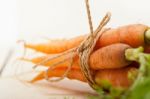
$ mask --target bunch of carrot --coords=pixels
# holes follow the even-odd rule
[[[110,29],[104,33],[102,35],[98,40],[94,49],[94,50],[90,56],[89,60],[90,68],[92,72],[92,76],[97,85],[103,86],[103,81],[105,81],[109,82],[112,86],[128,88],[133,82],[128,76],[129,73],[133,74],[137,74],[139,66],[136,62],[131,60],[126,57],[126,53],[128,49],[132,49],[141,46],[143,46],[147,53],[148,51],[148,45],[150,42],[150,30],[148,26],[140,24],[134,24],[130,25],[124,26],[114,29]],[[55,55],[58,55],[76,47],[88,36],[86,35],[82,35],[84,36],[78,36],[78,37],[67,40],[59,40],[49,41],[48,43],[36,44],[25,44],[25,48],[29,48],[47,54],[47,55],[31,59],[23,59],[21,60],[29,61],[35,64],[43,63],[42,64],[42,66],[45,66],[49,68],[54,64],[58,62],[60,62],[60,63],[55,66],[52,70],[48,70],[46,75],[50,78],[55,77],[62,77],[68,68],[70,64],[71,59],[69,58],[66,59],[67,56],[65,55],[46,61],[49,57],[51,57]],[[72,79],[81,80],[79,81],[87,82],[87,81],[82,72],[80,66],[80,61],[78,55],[78,53],[75,53],[75,57],[73,59],[73,64],[70,70],[66,76],[67,78]],[[38,75],[31,81],[32,83],[45,78],[45,70]],[[59,61],[65,60],[62,62]]]

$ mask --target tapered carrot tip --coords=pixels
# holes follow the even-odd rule
[[[25,48],[29,48],[37,51],[49,54],[53,54],[60,53],[75,47],[76,46],[77,46],[84,40],[85,36],[86,35],[81,35],[83,36],[79,36],[71,39],[66,39],[52,40],[48,40],[50,41],[46,43],[42,43],[36,44],[28,43],[24,44]]]
[[[43,61],[45,59],[42,57],[38,57],[36,58],[29,59],[27,58],[19,58],[19,60],[26,61],[27,62],[31,62],[35,64],[37,64]]]
[[[19,60],[24,60],[22,61],[30,62],[36,64],[38,64],[42,62],[46,59],[48,59],[46,58],[50,56],[41,56],[39,57],[34,58],[30,59],[24,58],[19,58]],[[58,57],[58,58],[51,60],[48,61],[43,63],[43,64],[40,65],[43,66],[47,67],[51,66],[56,63],[64,59],[64,57]],[[70,66],[70,60],[66,60],[68,61],[64,61],[64,62],[57,65],[54,67],[68,68],[66,67]],[[75,59],[73,63],[72,68],[75,69],[79,70],[80,68],[79,63],[77,59]]]
[[[24,61],[31,62],[31,60],[26,58],[20,57],[22,58],[18,58],[18,60]]]
[[[71,69],[69,73],[68,73],[66,77],[70,79],[74,79],[79,80],[85,82],[86,80],[84,76],[80,70],[72,69]],[[49,78],[56,77],[62,77],[66,71],[67,69],[67,67],[61,68],[62,67],[57,67],[59,68],[56,68],[52,70],[48,71],[47,77],[48,76]],[[40,80],[45,79],[45,75],[46,75],[44,71],[39,74],[29,82],[33,83]]]
[[[42,72],[39,74],[34,78],[30,81],[28,82],[33,83],[35,82],[43,79],[44,77],[44,72]]]
[[[19,60],[30,62],[34,63],[35,64],[41,63],[42,62],[49,57],[49,55],[47,56],[42,56],[29,59],[27,58],[19,58]],[[45,66],[49,66],[61,60],[62,59],[63,61],[63,58],[59,57],[61,58],[58,58],[51,60],[48,61],[43,63],[42,65]],[[62,62],[61,66],[63,64]],[[64,61],[64,63],[65,63],[65,62]],[[67,64],[66,63],[66,65],[67,65]]]
[[[36,60],[34,60],[26,58],[20,58],[17,60],[25,61],[26,62],[30,62],[36,64],[39,62]]]

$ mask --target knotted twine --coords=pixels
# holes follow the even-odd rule
[[[108,11],[108,14],[107,12],[105,16],[100,23],[100,24],[96,30],[97,31],[93,32],[92,20],[91,19],[90,9],[89,5],[88,0],[85,0],[87,12],[89,22],[90,30],[91,33],[90,34],[81,44],[78,48],[77,51],[79,56],[80,62],[80,66],[83,73],[86,78],[87,81],[90,86],[94,89],[96,89],[96,84],[94,80],[93,79],[92,74],[90,70],[89,61],[89,57],[91,53],[92,53],[97,41],[102,35],[104,32],[108,30],[109,29],[103,30],[102,30],[105,25],[109,22],[111,14]]]

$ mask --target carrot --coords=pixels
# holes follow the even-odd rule
[[[94,78],[95,82],[99,85],[102,85],[102,81],[106,81],[110,83],[112,86],[123,87],[129,87],[132,83],[132,79],[131,81],[128,77],[128,72],[136,72],[137,70],[136,68],[131,65],[127,66],[129,67],[125,67],[120,69],[109,69],[99,70],[94,72],[95,74]],[[77,70],[72,68],[70,72],[68,73],[67,78],[77,80],[84,82],[86,82],[86,80],[81,71],[82,70]],[[55,69],[48,72],[48,77],[51,78],[56,77],[60,77],[64,74],[67,69],[66,67],[63,67],[59,66],[62,68],[55,68]],[[33,83],[44,79],[45,77],[45,72],[43,71],[30,81],[32,82],[30,83]]]
[[[46,58],[50,56],[48,55],[44,56],[42,56],[31,59],[24,58],[20,58],[20,60],[31,62],[35,64],[36,64],[40,63],[46,59],[48,59]],[[42,66],[47,66],[47,67],[52,65],[55,64],[55,63],[65,59],[65,57],[63,56],[56,58],[52,60],[50,60],[42,64]],[[75,69],[79,69],[80,67],[79,68],[79,64],[78,60],[79,62],[78,58],[74,58],[73,65],[71,66]],[[60,67],[59,66],[65,67],[70,65],[70,60],[72,59],[69,59],[65,61],[56,66],[56,67]]]
[[[52,40],[47,43],[35,44],[27,44],[29,43],[25,44],[25,48],[28,48],[33,49],[37,51],[49,54],[58,53],[63,52],[72,48],[79,45],[83,40],[84,40],[85,36],[79,36],[68,40],[62,39],[64,40]]]
[[[97,46],[98,48],[101,47],[115,43],[119,43],[118,42],[127,44],[131,46],[132,47],[136,47],[140,46],[145,45],[145,43],[144,39],[150,39],[145,37],[146,38],[144,38],[146,31],[148,28],[147,26],[140,24],[131,24],[133,25],[129,25],[117,28],[118,29],[112,29],[109,31],[105,31],[107,32],[103,34],[101,38],[97,43]],[[147,32],[148,34],[150,33],[148,32]]]
[[[149,41],[150,37],[150,32],[146,32],[148,28],[147,26],[140,24],[134,24],[130,25],[124,26],[114,29],[111,29],[105,32],[97,42],[96,46],[94,47],[97,49],[101,47],[102,47],[115,43],[124,43],[130,45],[131,47],[135,47],[142,46],[147,42],[144,41]],[[47,43],[35,44],[25,44],[26,49],[27,48],[30,48],[35,50],[41,52],[49,54],[54,53],[60,53],[70,49],[76,47],[84,40],[87,35],[83,35],[85,36],[81,36],[67,40],[59,40],[51,41]]]
[[[71,72],[70,70],[67,76],[67,78],[72,79],[81,80],[79,81],[84,81],[85,83],[86,80],[83,75],[81,71],[82,70],[77,70],[73,68],[72,67]],[[48,76],[49,78],[56,77],[60,77],[64,74],[67,69],[67,67],[64,67],[60,66],[48,72]],[[45,72],[44,71],[42,72],[35,77],[35,78],[31,80],[31,83],[33,83],[37,81],[41,80],[45,78]]]
[[[129,72],[133,73],[137,73],[137,68],[130,66],[127,67],[119,69],[110,69],[102,70],[98,70],[95,75],[95,82],[99,85],[103,86],[104,82],[103,82],[104,80],[106,84],[106,81],[110,82],[111,85],[118,87],[129,87],[133,82],[130,78],[129,80],[128,74]]]
[[[105,69],[116,68],[120,68],[126,66],[130,64],[130,62],[126,60],[125,55],[125,50],[131,47],[125,44],[117,43],[118,44],[113,44],[99,49],[91,54],[90,59],[90,63],[91,69],[97,70],[100,69]]]
[[[113,44],[99,49],[94,52],[91,54],[89,62],[91,69],[97,70],[100,69],[104,69],[119,68],[124,67],[130,64],[132,62],[127,61],[125,58],[124,53],[125,55],[125,50],[131,47],[125,44],[117,43],[118,44]],[[56,62],[60,61],[58,60],[63,60],[64,57],[59,57],[54,60],[50,60],[50,61],[44,63],[43,65],[49,66]],[[40,58],[41,57],[37,58],[35,58],[28,61],[30,61],[36,64],[42,61],[44,60],[42,59],[46,57]],[[75,59],[77,60],[74,60],[74,62],[73,66],[77,68],[81,67],[80,66],[80,62],[79,59]],[[68,66],[70,64],[69,60],[62,63],[57,66]]]

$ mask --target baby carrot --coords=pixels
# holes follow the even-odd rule
[[[130,45],[132,47],[136,47],[146,45],[144,44],[148,41],[150,41],[150,32],[147,32],[148,28],[149,27],[141,24],[133,24],[131,25],[123,26],[115,29],[111,29],[107,31],[104,33],[103,34],[97,42],[96,46],[94,47],[97,49],[101,47],[102,47],[115,43],[124,43]],[[25,47],[28,48],[34,49],[34,50],[49,54],[54,53],[60,53],[70,49],[74,47],[76,47],[85,39],[87,35],[83,35],[85,36],[81,36],[67,40],[59,40],[51,41],[47,43],[35,44],[25,44]]]
[[[103,86],[102,84],[104,84],[101,82],[105,81],[109,82],[112,86],[118,87],[122,87],[126,88],[130,86],[132,83],[132,79],[131,81],[128,77],[128,73],[131,72],[137,72],[137,68],[134,67],[130,65],[127,67],[126,67],[118,69],[109,69],[99,70],[94,72],[95,74],[94,79],[97,84]],[[67,78],[81,81],[86,82],[86,79],[82,73],[81,70],[77,70],[72,68],[70,72],[68,73]],[[62,67],[60,66],[62,68],[58,68],[60,67],[54,69],[54,70],[49,71],[48,74],[49,79],[55,77],[62,77],[62,76],[65,72],[67,69],[66,67]],[[30,81],[32,83],[42,80],[45,78],[45,72],[43,71]]]
[[[102,69],[119,68],[124,67],[130,64],[132,62],[127,61],[124,54],[125,54],[125,50],[129,48],[130,48],[130,46],[125,44],[117,43],[115,44],[109,45],[105,47],[103,47],[97,50],[91,54],[90,58],[90,62],[89,62],[91,69],[98,70],[98,69]]]
[[[126,88],[130,86],[131,85],[133,81],[130,79],[129,80],[128,74],[129,72],[133,73],[137,73],[137,68],[131,66],[127,66],[129,67],[126,67],[118,69],[110,69],[102,70],[98,70],[95,75],[95,81],[98,85],[103,86],[103,81],[106,81],[104,82],[108,81],[112,86],[121,87],[126,87]]]
[[[72,79],[81,80],[79,81],[84,81],[85,83],[86,80],[81,71],[82,70],[78,70],[71,68],[71,69],[67,75],[67,78]],[[60,66],[48,72],[48,76],[49,78],[56,77],[60,77],[64,74],[67,69],[67,67],[64,67]],[[31,80],[31,83],[33,83],[37,81],[41,80],[45,78],[45,72],[44,71],[42,72],[36,76],[36,77]]]
[[[33,49],[37,51],[49,54],[58,53],[60,53],[70,49],[77,46],[84,40],[85,36],[80,36],[67,40],[66,39],[60,40],[52,40],[47,43],[33,44],[27,44],[29,43],[25,44],[25,48],[28,48]]]
[[[31,62],[35,64],[41,63],[43,61],[49,57],[49,55],[45,55],[47,56],[42,56],[30,59],[24,58],[20,58],[20,60]],[[58,62],[65,59],[65,57],[63,56],[56,58],[43,63],[42,66],[47,66],[48,67],[56,63],[57,62]],[[58,65],[54,66],[56,67],[63,66],[61,67],[66,67],[67,65],[67,68],[70,64],[71,59],[68,59]],[[72,67],[75,69],[79,69],[80,67],[79,68],[79,63],[78,56],[76,59],[75,57],[73,63]]]
[[[146,43],[144,39],[149,39],[150,39],[148,36],[148,38],[144,35],[147,35],[145,34],[148,28],[147,26],[140,24],[134,24],[130,25],[124,26],[114,29],[112,29],[103,34],[101,38],[98,40],[97,45],[98,48],[101,47],[115,43],[119,43],[118,42],[127,44],[131,46],[132,47],[136,47],[141,46],[146,44],[144,43]],[[148,34],[150,33],[148,32],[147,32]]]

